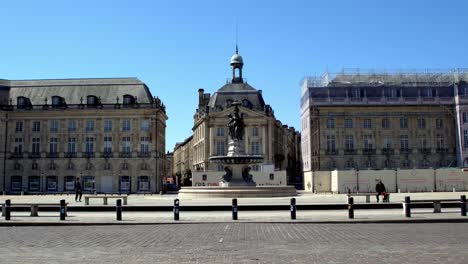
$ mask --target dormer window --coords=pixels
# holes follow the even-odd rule
[[[226,108],[228,108],[232,106],[233,100],[232,99],[228,99],[227,101],[226,99]]]
[[[66,105],[65,100],[63,97],[59,96],[52,96],[52,107],[56,108],[57,107],[65,106]]]
[[[252,108],[252,104],[249,100],[245,99],[242,100],[242,105],[247,108],[251,109]]]
[[[92,95],[88,95],[87,98],[87,105],[90,106],[94,106],[98,104],[98,98],[96,96]]]
[[[123,105],[131,105],[135,104],[135,100],[134,96],[130,95],[124,95],[123,98]]]
[[[29,98],[21,96],[17,97],[17,108],[20,109],[24,109],[31,106],[31,102],[30,102]]]

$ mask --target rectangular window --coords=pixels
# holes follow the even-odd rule
[[[351,118],[347,118],[346,120],[345,118],[345,128],[353,128],[353,120]]]
[[[59,129],[59,120],[50,120],[50,132],[55,133],[57,133]]]
[[[334,152],[336,151],[336,147],[335,142],[336,144],[335,135],[327,135],[327,151],[330,152]]]
[[[445,143],[444,136],[440,134],[438,134],[437,137],[437,148],[440,149],[444,149],[446,148]],[[464,141],[464,147],[466,143],[465,142],[467,141]],[[465,138],[465,133],[464,136]]]
[[[149,139],[151,138],[147,137],[141,137],[140,140],[140,152],[143,154],[149,154],[150,152],[150,147],[149,149],[150,144]]]
[[[386,136],[384,137],[383,148],[386,149],[391,149],[392,147],[392,141],[390,136]]]
[[[464,130],[464,137],[463,135],[464,140],[463,144],[465,149],[468,149],[468,130]]]
[[[427,141],[426,135],[419,135],[418,140],[419,144],[419,148],[422,149],[427,149],[428,146]]]
[[[463,112],[462,115],[463,123],[467,123],[468,121],[468,112]]]
[[[122,153],[127,154],[129,154],[131,151],[131,138],[129,137],[123,137],[122,140]]]
[[[409,140],[408,135],[400,135],[400,149],[403,150],[408,150],[409,148]]]
[[[224,155],[225,153],[225,145],[224,141],[217,141],[216,144],[216,154],[219,155]]]
[[[130,131],[131,129],[131,120],[129,119],[124,119],[122,122],[122,131]]]
[[[216,132],[216,136],[220,137],[224,137],[225,136],[225,132],[224,127],[217,127]]]
[[[150,127],[150,121],[148,119],[144,119],[142,120],[141,121],[141,131],[149,131]]]
[[[441,119],[436,119],[436,128],[439,129],[443,128],[443,120]]]
[[[64,185],[64,190],[67,191],[74,191],[75,187],[75,177],[73,176],[65,176]]]
[[[49,147],[49,153],[52,154],[57,154],[58,152],[58,138],[50,138]]]
[[[364,135],[364,149],[367,150],[372,150],[373,148],[373,146],[372,135]]]
[[[32,138],[32,154],[37,155],[40,153],[40,138]]]
[[[15,154],[19,154],[19,155],[23,153],[23,138],[15,138],[15,143],[14,152]]]
[[[75,132],[76,130],[77,125],[76,124],[76,120],[68,120],[68,131],[71,132]]]
[[[35,132],[40,132],[40,121],[33,121],[32,131]]]
[[[400,118],[400,128],[406,129],[407,127],[408,129],[408,119],[406,118]]]
[[[91,132],[94,131],[94,120],[87,120],[86,123],[86,130],[87,132]]]
[[[345,150],[349,151],[353,151],[354,149],[354,136],[352,135],[345,135]]]
[[[260,152],[260,142],[252,142],[251,147],[251,154],[254,155],[258,155],[262,154]]]
[[[112,120],[107,119],[105,120],[104,121],[104,132],[111,132],[112,130]]]
[[[15,132],[22,132],[23,130],[23,122],[21,121],[17,121],[16,124],[15,128]]]
[[[330,118],[328,119],[327,120],[326,127],[329,128],[335,128],[335,119],[331,118]]]
[[[426,127],[426,123],[424,118],[418,118],[418,128],[420,129],[424,129]]]
[[[259,131],[258,127],[253,127],[252,130],[252,136],[254,137],[258,137],[259,135]]]
[[[75,154],[76,152],[76,138],[73,137],[69,137],[68,140],[68,148],[67,150],[68,154]]]
[[[364,122],[363,127],[368,129],[372,128],[372,126],[371,119],[364,119]]]
[[[86,137],[85,142],[85,151],[87,154],[91,154],[94,153],[94,137]]]
[[[390,127],[390,120],[387,118],[383,118],[382,121],[382,128],[387,129],[391,128]]]
[[[104,152],[105,154],[109,154],[112,153],[112,137],[104,137]]]

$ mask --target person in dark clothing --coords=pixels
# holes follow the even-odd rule
[[[379,202],[379,196],[382,195],[383,195],[384,199],[383,197],[383,202],[387,201],[386,200],[386,190],[385,186],[382,182],[380,179],[378,184],[377,182],[376,188],[377,196],[376,194],[377,202]]]
[[[80,181],[80,180],[79,176],[76,180],[75,185],[75,193],[76,193],[75,197],[75,201],[77,202],[81,202],[82,194],[82,189]]]

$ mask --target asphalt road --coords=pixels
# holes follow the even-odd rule
[[[251,223],[229,223],[225,224],[171,224],[136,226],[82,226],[0,227],[0,263],[182,263],[365,263],[468,263],[468,224],[461,223],[389,224],[273,224]]]

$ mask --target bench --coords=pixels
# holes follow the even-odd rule
[[[103,199],[103,203],[104,205],[108,205],[108,200],[109,198],[114,199],[123,199],[123,205],[127,205],[127,195],[114,195],[110,196],[100,195],[86,195],[84,196],[85,200],[85,205],[89,205],[89,199]]]
[[[370,197],[373,196],[375,197],[378,194],[376,193],[351,193],[346,195],[349,197],[360,196],[365,196],[366,198],[366,203],[370,203]],[[380,195],[382,196],[382,201],[385,202],[389,202],[390,200],[390,193],[386,193],[386,195],[387,199],[385,201],[384,198],[385,198],[384,195]]]
[[[446,202],[460,202],[460,199],[421,199],[419,200],[410,200],[410,205],[414,203],[433,203],[433,213],[441,213],[441,203]],[[405,201],[402,202],[403,206],[403,210],[405,213],[406,206]]]
[[[40,206],[47,207],[59,207],[60,209],[60,203],[12,203],[10,207],[12,208],[15,207],[30,207],[30,216],[35,217],[39,216],[38,213],[38,211]],[[5,216],[5,212],[6,208],[4,202],[2,205],[2,217]],[[67,207],[68,203],[65,203],[65,214],[67,217]]]

